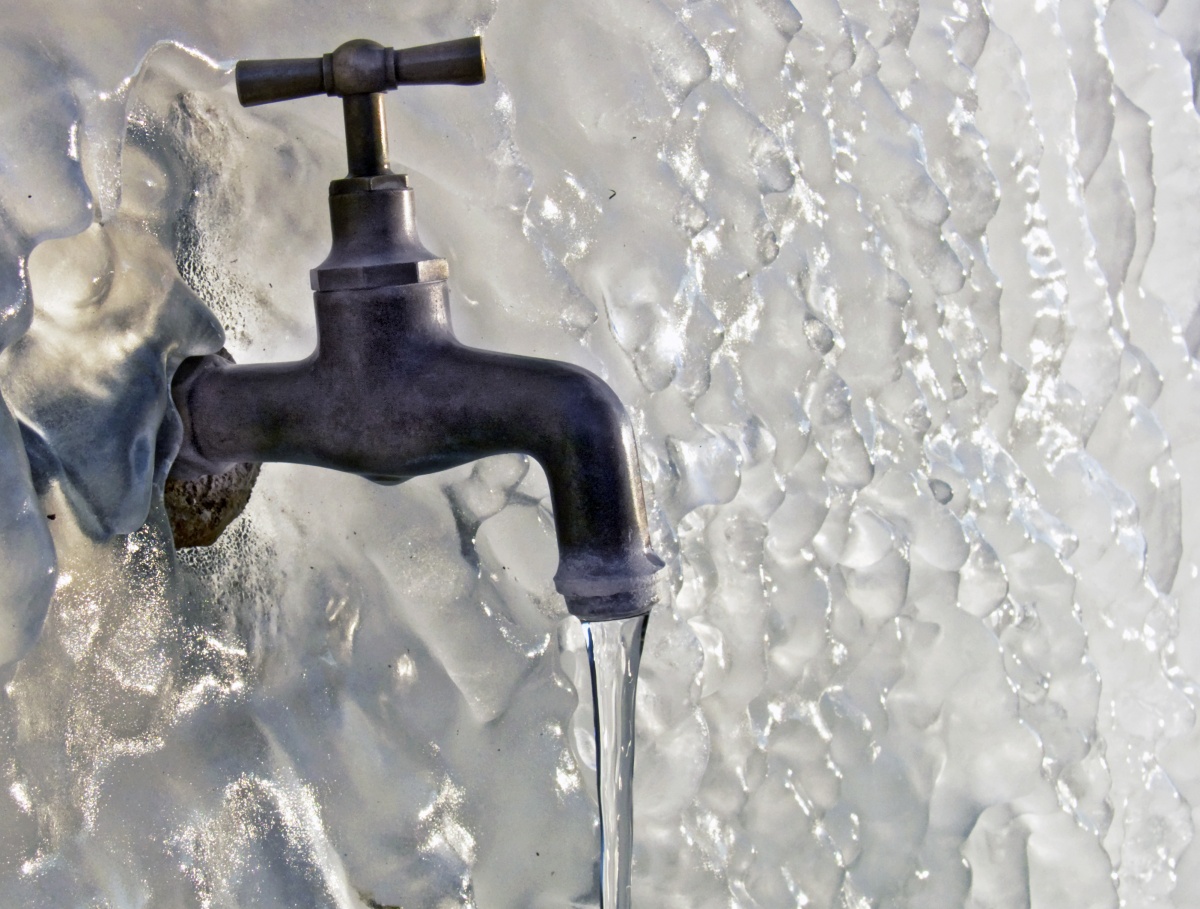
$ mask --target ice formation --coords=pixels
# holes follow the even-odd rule
[[[1194,718],[1200,663],[1199,449],[1200,135],[1192,67],[1200,62],[1200,4],[1190,0],[802,0],[660,0],[159,4],[5,3],[0,61],[9,90],[0,106],[0,659],[6,666],[0,712],[0,904],[25,907],[552,907],[595,903],[591,725],[583,637],[552,590],[554,550],[541,471],[512,455],[391,489],[311,469],[268,465],[246,515],[211,551],[174,555],[155,492],[177,433],[164,391],[180,358],[226,344],[239,360],[288,359],[312,348],[307,270],[326,252],[325,183],[343,172],[338,102],[321,98],[245,112],[232,96],[228,60],[320,54],[357,35],[400,47],[481,32],[491,75],[482,88],[418,88],[389,98],[394,161],[412,177],[424,243],[450,260],[455,326],[467,343],[579,362],[604,375],[635,414],[660,548],[670,555],[678,596],[650,622],[639,693],[634,904],[664,908],[1185,906],[1200,904],[1200,735]]]

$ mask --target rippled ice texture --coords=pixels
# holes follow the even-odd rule
[[[227,62],[240,57],[317,55],[356,35],[402,46],[482,31],[491,63],[485,87],[412,89],[389,99],[394,159],[412,175],[425,243],[450,259],[456,328],[469,343],[579,362],[603,374],[632,408],[659,542],[679,592],[651,621],[639,698],[635,901],[645,907],[1183,907],[1200,903],[1200,740],[1194,716],[1200,665],[1199,546],[1200,138],[1190,63],[1200,60],[1200,2],[848,0],[679,0],[161,3],[1,2],[0,213],[0,660],[8,663],[0,712],[0,892],[7,907],[557,907],[596,901],[590,710],[582,636],[553,590],[554,547],[543,475],[517,456],[388,488],[311,469],[268,466],[246,517],[211,550],[177,557],[167,544],[157,488],[179,435],[165,392],[179,359],[226,344],[242,362],[303,356],[314,341],[306,274],[328,244],[324,183],[342,172],[339,104],[320,98],[244,112],[233,98]]]

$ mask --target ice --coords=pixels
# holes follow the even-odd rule
[[[764,0],[295,4],[92,6],[6,3],[0,67],[11,89],[0,104],[0,828],[0,903],[33,907],[541,907],[597,904],[594,753],[584,636],[551,586],[555,556],[546,478],[529,460],[511,455],[389,488],[310,468],[267,465],[246,515],[209,551],[173,553],[158,492],[179,433],[165,392],[181,358],[225,346],[242,362],[303,357],[315,340],[306,274],[328,247],[325,183],[345,171],[337,101],[319,98],[243,111],[231,90],[234,58],[317,55],[356,35],[403,47],[480,31],[489,57],[485,86],[414,88],[388,96],[392,157],[414,183],[422,241],[450,261],[454,326],[468,344],[577,362],[603,375],[628,405],[639,438],[656,545],[669,564],[677,595],[650,620],[639,684],[633,903],[667,907],[1192,906],[1200,899],[1200,734],[1195,719],[1200,642],[1200,472],[1200,293],[1196,3]]]

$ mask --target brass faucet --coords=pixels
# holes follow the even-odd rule
[[[457,340],[450,325],[446,262],[424,249],[416,233],[412,191],[405,176],[390,172],[382,93],[404,84],[480,84],[486,69],[479,37],[399,50],[356,39],[321,58],[238,62],[235,73],[239,99],[246,106],[324,93],[343,98],[349,173],[329,186],[333,241],[330,254],[311,274],[318,331],[318,348],[305,360],[280,364],[234,365],[216,355],[187,359],[176,374],[172,394],[185,429],[171,477],[184,480],[220,474],[243,462],[285,461],[352,472],[382,483],[395,483],[499,453],[524,453],[541,463],[548,478],[560,556],[555,582],[573,614],[584,620],[615,620],[648,612],[660,596],[663,563],[651,550],[635,440],[625,409],[611,389],[595,375],[571,364],[469,348]]]

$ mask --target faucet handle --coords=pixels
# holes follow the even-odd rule
[[[486,81],[485,59],[480,36],[396,50],[362,39],[350,41],[320,58],[245,60],[236,63],[235,78],[239,100],[244,107],[323,94],[334,96],[368,95],[392,90],[401,85],[426,84],[476,85]]]
[[[234,71],[239,100],[244,107],[322,94],[343,97],[349,173],[351,178],[390,174],[382,94],[401,85],[420,84],[476,85],[485,81],[485,60],[480,36],[397,50],[363,39],[352,40],[320,58],[238,61]]]

